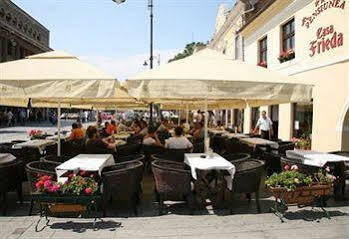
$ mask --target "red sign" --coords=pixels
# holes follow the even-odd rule
[[[310,52],[310,57],[312,57],[317,54],[320,54],[335,48],[343,46],[343,40],[344,42],[343,33],[337,33],[335,30],[333,25],[328,26],[330,27],[321,27],[317,30],[316,35],[316,40],[312,41],[310,44],[310,48],[311,54]]]
[[[311,16],[305,17],[303,18],[302,22],[302,26],[304,26],[308,28],[319,15],[327,10],[331,8],[335,8],[344,10],[346,1],[344,0],[316,0],[315,3],[315,10],[312,14]]]

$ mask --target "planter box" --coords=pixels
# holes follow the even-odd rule
[[[50,212],[55,213],[78,212],[91,211],[97,211],[97,206],[102,202],[102,197],[100,194],[88,196],[84,195],[79,196],[65,195],[54,195],[39,193],[33,193],[32,196],[33,200],[38,202],[42,204],[49,205],[48,207]]]
[[[270,189],[272,193],[275,198],[283,201],[287,204],[308,205],[309,205],[313,204],[316,199],[322,196],[332,195],[333,188],[332,185],[328,184],[330,185],[314,185],[307,187],[301,187],[297,188],[293,191],[289,191],[288,192],[286,188],[270,188]]]

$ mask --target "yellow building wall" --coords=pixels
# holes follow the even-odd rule
[[[339,0],[338,6],[345,2],[344,9],[332,7],[321,12],[307,28],[306,23],[306,17],[312,16],[316,9],[314,0],[279,0],[263,13],[248,27],[241,33],[245,40],[245,62],[252,64],[258,64],[258,41],[267,35],[268,39],[268,69],[280,72],[282,74],[294,77],[294,81],[309,83],[314,85],[313,98],[313,116],[312,149],[322,151],[348,149],[349,144],[343,136],[349,136],[347,132],[342,130],[344,118],[349,117],[346,113],[349,97],[348,78],[349,64],[349,1]],[[293,17],[295,21],[295,46],[296,58],[281,64],[278,59],[281,47],[281,26]],[[291,139],[293,128],[293,110],[292,104],[281,104],[279,108],[279,138],[286,140]],[[312,52],[310,49],[312,41],[331,40],[335,31],[337,35],[337,44],[339,34],[343,35],[343,45],[328,50],[322,51],[311,56]],[[318,34],[328,27],[331,33],[325,36]],[[246,111],[245,120],[249,120],[248,116]],[[246,121],[245,126],[250,124]]]

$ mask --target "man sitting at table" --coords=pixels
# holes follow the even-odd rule
[[[156,128],[154,127],[149,127],[148,132],[148,133],[143,139],[143,145],[152,146],[150,145],[157,146],[163,146],[160,141],[158,137],[156,132]]]
[[[166,141],[165,147],[169,149],[189,149],[193,148],[193,144],[183,135],[183,128],[181,127],[176,127],[175,130],[175,135],[167,140]]]
[[[96,126],[89,126],[87,129],[86,133],[88,137],[86,144],[87,153],[92,154],[104,154],[113,153],[117,150],[116,149],[117,144],[115,142],[111,142],[109,138],[100,139]]]
[[[77,123],[73,123],[72,126],[71,134],[70,135],[69,140],[79,140],[83,139],[84,135],[84,133],[80,127],[79,128]]]
[[[100,132],[100,136],[104,138],[111,136],[109,135],[111,134],[108,134],[107,130],[109,126],[110,123],[109,122],[105,122],[104,125],[104,126]]]
[[[271,137],[273,134],[272,124],[273,124],[269,117],[266,116],[266,111],[262,111],[261,116],[257,122],[256,126],[253,132],[254,134],[258,133],[259,128],[261,131],[261,138],[269,140],[271,139]]]
[[[117,133],[116,123],[113,119],[109,125],[108,125],[106,129],[106,133],[109,135],[112,135]]]

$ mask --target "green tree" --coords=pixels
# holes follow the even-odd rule
[[[176,56],[168,61],[169,62],[170,62],[182,59],[187,57],[193,54],[195,50],[197,47],[201,47],[206,46],[206,44],[201,42],[193,42],[191,43],[186,45],[184,50],[176,55]]]

